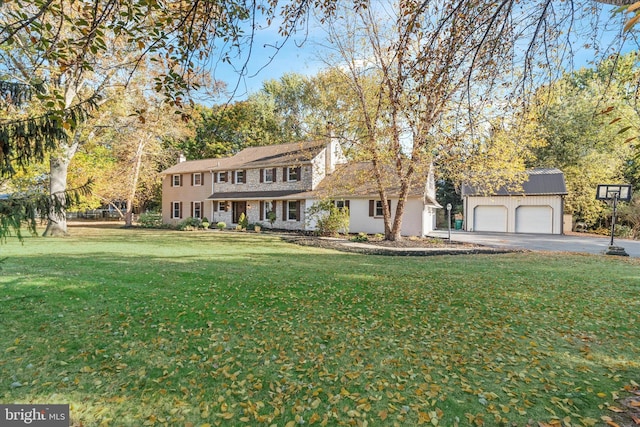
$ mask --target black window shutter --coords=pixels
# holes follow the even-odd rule
[[[287,207],[288,201],[284,200],[282,202],[283,211],[282,209],[283,215],[283,221],[285,221],[288,219],[287,214]]]
[[[232,171],[231,176],[231,183],[234,184],[235,184],[236,179],[235,178],[237,171]]]
[[[297,201],[296,204],[296,220],[299,221],[301,220],[300,213],[301,215],[301,201]]]
[[[183,202],[179,202],[179,218],[182,218],[183,216]]]
[[[369,200],[369,217],[373,217],[375,213],[375,201],[373,200]]]
[[[301,172],[302,168],[301,167],[297,167],[296,170],[296,176],[298,181],[302,181],[302,177]]]
[[[264,179],[265,169],[260,169],[260,178],[259,182],[262,183],[264,182]]]
[[[287,182],[288,180],[288,169],[289,168],[285,167],[283,169],[283,182]]]
[[[224,173],[225,177],[224,181],[227,182],[229,181],[229,173],[228,171]]]
[[[276,182],[276,170],[278,169],[274,168],[272,170],[272,182]]]
[[[218,179],[217,181],[218,172],[214,172],[213,177],[213,182],[216,183],[217,183]]]
[[[264,215],[265,203],[264,201],[260,201],[260,213],[259,218],[260,220],[264,220]]]
[[[345,200],[344,205],[345,207],[349,209],[350,207],[350,200]]]

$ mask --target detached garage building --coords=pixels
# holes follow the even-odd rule
[[[550,234],[563,234],[564,197],[567,193],[563,172],[558,169],[534,169],[527,171],[527,176],[525,180],[516,192],[503,187],[489,194],[481,188],[475,188],[469,185],[462,185],[462,195],[464,206],[464,230],[469,231]]]

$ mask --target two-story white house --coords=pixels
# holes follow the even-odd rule
[[[329,140],[245,148],[234,156],[225,158],[183,161],[163,171],[162,210],[164,223],[176,224],[188,217],[207,218],[211,223],[224,222],[230,228],[237,224],[243,213],[250,223],[258,223],[278,229],[293,230],[315,230],[315,225],[306,219],[306,210],[319,199],[331,198],[340,206],[348,206],[350,211],[350,232],[383,233],[382,206],[367,162],[348,162],[335,138]],[[440,207],[435,200],[435,189],[432,173],[418,179],[410,192],[403,220],[402,235],[424,236],[435,227],[435,210]],[[397,204],[397,188],[389,187],[392,210]]]

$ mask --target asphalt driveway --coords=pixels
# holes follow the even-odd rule
[[[502,248],[510,248],[543,251],[575,252],[580,253],[603,254],[609,248],[610,237],[586,235],[559,235],[537,234],[515,234],[503,233],[471,232],[451,230],[451,240]],[[621,239],[616,238],[613,244],[624,248],[627,254],[632,257],[640,257],[640,241]],[[448,230],[436,230],[429,234],[435,237],[448,238]]]

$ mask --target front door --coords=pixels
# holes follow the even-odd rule
[[[246,201],[241,201],[243,202],[232,202],[232,207],[233,223],[238,225],[240,216],[244,213],[246,217]]]

